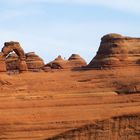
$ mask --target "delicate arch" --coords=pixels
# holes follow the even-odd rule
[[[19,57],[20,60],[24,60],[25,59],[25,55],[24,51],[20,45],[19,42],[15,42],[11,41],[12,42],[5,42],[4,44],[4,48],[3,46],[2,51],[5,57],[6,57],[9,53],[14,51]]]
[[[11,41],[12,42],[6,42],[4,43],[4,47],[2,48],[2,52],[5,58],[6,58],[6,56],[10,55],[8,54],[14,51],[18,56],[19,58],[19,70],[22,71],[26,71],[27,69],[27,65],[25,61],[25,55],[24,51],[20,45],[19,42],[15,42]]]

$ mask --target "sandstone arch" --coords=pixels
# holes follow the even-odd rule
[[[4,44],[4,48],[3,46],[2,51],[4,59],[12,52],[14,52],[18,55],[19,59],[19,71],[27,71],[27,65],[25,59],[26,59],[25,56],[24,50],[22,48],[19,43],[20,42],[16,42],[10,41],[12,42],[5,42]]]

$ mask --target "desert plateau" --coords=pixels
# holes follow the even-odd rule
[[[34,52],[25,53],[24,46],[20,46],[20,42],[5,42],[0,55],[0,140],[140,140],[140,38],[135,38],[123,36],[119,34],[107,34],[101,38],[101,42],[98,50],[96,56],[95,55],[89,64],[78,54],[72,54],[69,59],[65,59],[61,56],[56,57],[54,60],[45,64],[44,60]]]

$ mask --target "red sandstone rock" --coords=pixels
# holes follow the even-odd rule
[[[26,59],[25,57],[26,63],[25,61],[21,63],[19,63],[19,58],[17,54],[13,53],[8,55],[8,57],[6,57],[6,64],[7,70],[18,70],[20,66],[20,69],[24,69],[24,64],[25,66],[27,61],[27,66],[29,70],[35,70],[39,69],[38,70],[42,68],[44,66],[44,62],[43,61],[39,56],[32,52],[33,53],[27,53],[26,55]]]
[[[56,59],[45,65],[45,67],[49,67],[53,69],[64,69],[69,67],[68,61],[63,59],[60,55],[56,58]]]
[[[90,63],[89,62],[88,68],[101,68],[105,67],[107,68],[114,67],[131,66],[138,65],[140,56],[140,38],[135,38],[127,37],[117,34],[109,34],[102,37],[100,46],[96,56],[93,59]]]
[[[72,54],[70,58],[68,59],[70,66],[70,67],[75,68],[82,67],[87,65],[86,61],[79,55],[77,54]]]
[[[6,58],[6,66],[7,70],[18,70],[19,68],[19,60],[17,59],[19,59],[17,54],[13,53],[11,54],[9,54]]]
[[[26,53],[26,62],[29,70],[39,70],[43,68],[44,64],[44,63],[43,59],[38,56],[38,55],[33,52],[29,52],[31,53]]]
[[[4,47],[2,49],[3,56],[6,58],[11,52],[14,52],[18,55],[19,59],[19,70],[22,71],[27,71],[27,66],[25,60],[25,55],[24,51],[20,45],[19,42],[15,42],[11,41],[12,42],[6,42],[4,43]]]
[[[72,54],[70,58],[68,60],[64,60],[61,56],[59,56],[53,61],[47,64],[45,67],[51,67],[53,69],[69,69],[78,68],[84,66],[86,66],[86,62],[82,57],[81,59],[80,55],[74,54]]]
[[[6,72],[6,67],[4,55],[1,51],[0,53],[0,72]]]

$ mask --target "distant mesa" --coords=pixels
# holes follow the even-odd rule
[[[101,38],[101,42],[100,46],[96,55],[88,65],[87,67],[90,68],[108,68],[119,67],[134,66],[139,64],[140,56],[140,38],[135,38],[123,36],[119,34],[107,34]]]
[[[77,54],[72,54],[68,60],[64,59],[59,55],[55,60],[50,62],[51,63],[46,64],[45,67],[51,67],[53,69],[68,69],[79,68],[87,65],[86,61],[79,55]]]

